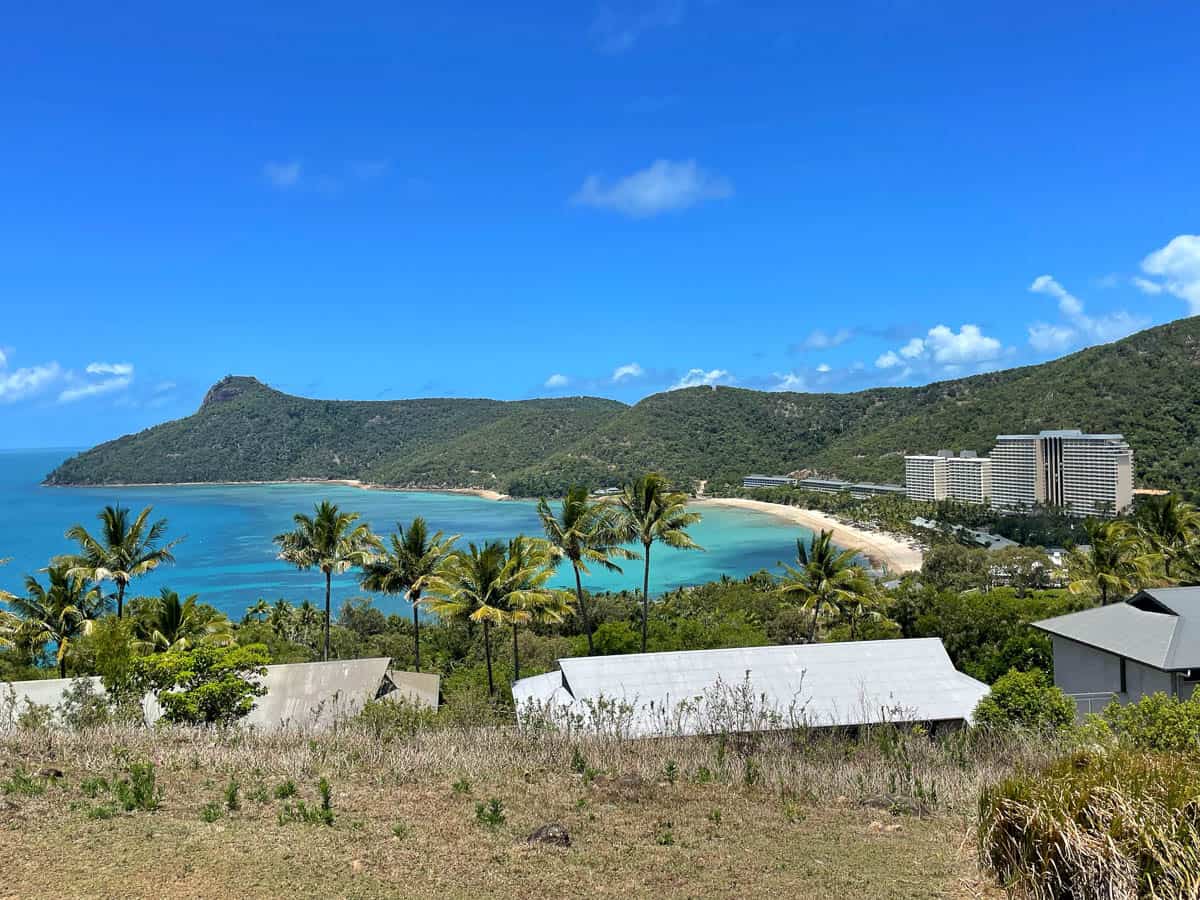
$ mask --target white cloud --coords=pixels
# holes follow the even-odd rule
[[[7,357],[3,349],[0,349],[0,369],[3,369],[7,364]]]
[[[78,385],[66,388],[58,396],[58,403],[70,403],[84,398],[112,393],[123,390],[132,383],[132,376],[119,376],[92,383]]]
[[[1038,322],[1028,327],[1029,342],[1035,349],[1046,352],[1063,350],[1070,346],[1076,339],[1076,333],[1074,329],[1066,326]]]
[[[1200,314],[1200,235],[1181,234],[1175,237],[1164,247],[1148,255],[1142,262],[1142,270],[1149,275],[1157,276],[1163,279],[1162,289],[1188,303],[1191,314]]]
[[[1125,336],[1146,326],[1149,321],[1121,310],[1099,317],[1088,316],[1082,301],[1068,291],[1050,275],[1042,275],[1035,279],[1028,290],[1056,298],[1060,311],[1067,320],[1067,324],[1051,325],[1041,322],[1034,323],[1029,330],[1031,344],[1037,349],[1064,349],[1078,338],[1095,343],[1107,343]]]
[[[1060,311],[1066,316],[1071,317],[1080,315],[1083,310],[1083,303],[1071,294],[1050,275],[1042,275],[1035,279],[1029,290],[1036,293],[1040,293],[1052,296],[1058,299]]]
[[[828,349],[836,347],[849,341],[854,335],[850,329],[843,328],[831,334],[819,329],[814,331],[805,338],[801,345],[802,349],[810,350],[817,349]]]
[[[282,162],[270,161],[263,166],[263,174],[272,185],[281,189],[287,189],[295,186],[300,180],[302,168],[300,161]]]
[[[613,372],[612,377],[612,381],[619,382],[629,378],[636,378],[641,377],[644,373],[643,368],[636,362],[618,366]]]
[[[699,386],[713,386],[730,383],[735,380],[729,371],[721,369],[704,370],[700,368],[692,368],[672,386],[667,390],[675,390]]]
[[[133,365],[128,363],[120,363],[94,362],[87,365],[85,372],[94,375],[104,375],[125,376],[132,375],[134,371]]]
[[[168,380],[158,383],[153,389],[154,394],[162,394],[171,392],[177,387],[176,383]]]
[[[62,376],[62,370],[57,362],[51,362],[46,364],[16,369],[11,372],[0,372],[0,402],[11,403],[36,394]]]
[[[934,361],[941,364],[957,364],[983,362],[997,358],[1002,352],[1002,345],[997,339],[983,335],[979,327],[972,324],[964,324],[957,333],[943,324],[929,330],[924,346],[930,351]]]
[[[901,359],[895,352],[890,350],[876,358],[875,367],[882,369],[888,369],[893,368],[901,364]]]
[[[685,0],[657,0],[646,8],[634,14],[621,14],[606,6],[602,7],[591,27],[592,35],[596,42],[597,49],[604,53],[617,54],[630,50],[644,33],[652,29],[678,26],[683,20],[686,9]]]
[[[772,373],[779,382],[768,389],[774,391],[807,391],[807,386],[805,380],[802,376],[793,372],[781,373]],[[700,370],[691,370],[695,372]]]
[[[561,388],[568,385],[569,381],[567,375],[556,373],[548,377],[544,383],[544,387],[549,388]]]
[[[1162,293],[1164,289],[1162,285],[1145,278],[1135,276],[1130,279],[1132,284],[1144,293],[1151,295],[1158,295]]]
[[[833,369],[829,364],[825,363],[821,363],[816,367],[816,371],[823,374],[829,372]]]
[[[659,159],[646,168],[608,184],[598,175],[589,175],[570,201],[575,204],[614,211],[633,218],[645,218],[668,212],[683,210],[697,205],[705,200],[726,198],[732,195],[733,187],[727,179],[707,172],[699,167],[694,160],[676,161]]]
[[[919,338],[913,338],[899,350],[900,355],[906,359],[914,359],[919,357],[925,352],[925,342]]]

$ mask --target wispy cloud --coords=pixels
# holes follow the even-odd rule
[[[798,345],[794,346],[793,349],[808,350],[819,350],[830,349],[841,345],[849,341],[855,336],[855,332],[848,328],[841,328],[833,332],[829,332],[819,329],[813,331]]]
[[[675,161],[659,159],[646,168],[612,182],[607,182],[597,174],[589,175],[571,199],[572,204],[614,211],[632,218],[645,218],[690,208],[709,200],[726,198],[733,195],[733,186],[727,179],[705,171],[693,160]]]
[[[544,383],[544,387],[554,389],[566,387],[569,383],[569,377],[560,373],[556,373],[549,376]]]
[[[604,53],[617,54],[629,51],[648,30],[678,26],[683,22],[686,11],[685,0],[654,0],[634,12],[617,11],[607,5],[601,8],[592,24],[591,31],[597,49]]]
[[[768,388],[768,390],[779,392],[785,391],[798,392],[808,391],[807,384],[805,378],[801,375],[791,371],[784,373],[772,373],[776,383]],[[828,367],[824,370],[828,372]]]
[[[706,370],[699,368],[692,368],[687,373],[667,390],[677,390],[691,387],[704,386],[710,386],[714,387],[720,384],[729,384],[735,380],[729,371],[721,369]]]
[[[1049,296],[1057,300],[1059,310],[1065,321],[1061,323],[1034,322],[1028,329],[1030,346],[1042,351],[1063,350],[1080,342],[1107,343],[1125,336],[1146,326],[1150,321],[1121,310],[1097,318],[1086,314],[1084,303],[1050,275],[1042,275],[1035,279],[1029,288],[1031,292]]]
[[[58,403],[71,403],[85,398],[113,393],[126,389],[132,382],[132,376],[122,376],[105,379],[101,381],[76,385],[65,389],[58,396]]]
[[[92,362],[86,366],[85,370],[86,374],[101,375],[127,376],[133,374],[134,368],[132,364],[122,363]]]
[[[299,161],[282,162],[270,161],[263,165],[263,173],[266,179],[275,187],[281,189],[288,189],[297,185],[301,179],[302,165]]]
[[[20,368],[10,371],[0,371],[0,403],[12,403],[35,395],[62,377],[63,371],[56,361],[40,365]],[[8,363],[5,356],[5,362],[0,365],[1,370]]]
[[[633,378],[639,378],[645,374],[644,369],[636,362],[635,362],[616,367],[612,374],[612,382],[619,382]]]
[[[1157,293],[1148,285],[1153,285],[1159,289],[1188,302],[1191,315],[1200,314],[1200,235],[1182,234],[1172,239],[1167,245],[1149,254],[1143,261],[1141,267],[1146,274],[1160,278],[1162,282],[1152,282],[1146,279],[1135,279],[1135,283],[1146,293]]]

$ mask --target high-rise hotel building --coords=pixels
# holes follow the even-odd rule
[[[1120,434],[1086,434],[1079,430],[1058,430],[1029,435],[1000,435],[989,458],[981,458],[965,452],[956,457],[944,450],[937,456],[906,456],[906,487],[909,498],[927,500],[948,498],[978,503],[989,502],[996,509],[1017,509],[1041,505],[1058,507],[1080,516],[1114,515],[1127,509],[1133,501],[1133,452]]]
[[[1079,430],[1043,431],[1036,435],[1000,435],[992,453],[994,485],[992,504],[998,507],[1015,507],[1042,504],[1062,508],[1080,516],[1113,515],[1122,512],[1133,503],[1133,453],[1121,434],[1086,434]],[[1003,491],[1000,486],[1002,466],[1004,470]]]

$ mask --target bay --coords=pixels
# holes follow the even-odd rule
[[[123,504],[136,512],[146,505],[154,506],[154,516],[169,519],[169,536],[186,538],[175,551],[176,561],[135,582],[130,596],[152,594],[167,585],[184,596],[195,593],[235,619],[259,599],[323,602],[323,582],[319,573],[299,571],[277,559],[272,537],[291,528],[293,513],[308,512],[324,498],[359,514],[379,533],[390,532],[396,524],[423,515],[432,529],[463,535],[462,543],[541,534],[533,501],[497,501],[461,494],[366,490],[347,485],[319,484],[54,488],[40,485],[45,475],[72,452],[67,450],[0,451],[0,558],[11,557],[11,562],[0,570],[0,587],[22,593],[23,577],[45,567],[52,557],[75,549],[63,532],[78,522],[94,532],[97,514],[105,504]],[[652,595],[681,586],[706,582],[728,575],[737,578],[794,558],[796,538],[809,538],[810,532],[758,512],[705,506],[702,521],[690,530],[705,552],[679,551],[657,545],[652,549],[651,588]],[[641,589],[642,562],[623,563],[623,574],[593,571],[584,584],[592,591]],[[349,573],[334,579],[334,608],[347,598],[365,595]],[[408,610],[399,598],[378,596],[374,604],[386,612]],[[558,586],[574,587],[569,567],[555,575]]]

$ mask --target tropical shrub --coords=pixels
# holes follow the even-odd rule
[[[1065,727],[1074,720],[1075,707],[1071,699],[1049,681],[1045,673],[1037,669],[1023,672],[1013,669],[996,681],[989,695],[982,699],[975,710],[974,719],[978,726],[995,729],[1015,728],[1054,729]]]
[[[979,806],[978,841],[980,860],[1012,892],[1033,900],[1092,897],[1119,898],[1160,898],[1195,897],[1200,891],[1200,771],[1187,756],[1119,750],[1110,754],[1082,752],[1063,757],[1040,771],[1018,775],[983,789]]]
[[[1200,752],[1200,697],[1183,701],[1159,692],[1126,705],[1113,702],[1104,710],[1103,718],[1117,735],[1139,749],[1178,752]]]
[[[257,645],[228,648],[202,646],[186,651],[171,651],[135,659],[122,679],[105,679],[106,688],[117,701],[152,693],[163,710],[163,718],[168,722],[194,724],[227,724],[248,714],[252,710],[255,698],[265,695],[266,690],[259,681],[269,660],[265,647]]]

